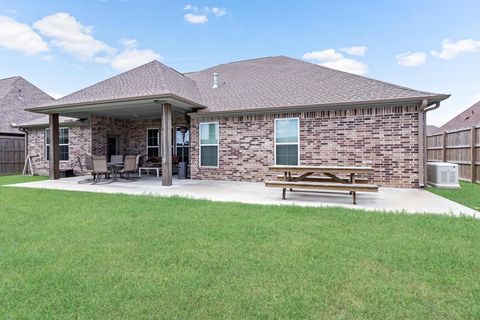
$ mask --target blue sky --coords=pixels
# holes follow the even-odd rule
[[[84,0],[0,1],[0,78],[16,75],[20,75],[54,96],[67,94],[117,74],[122,71],[155,58],[182,72],[197,70],[224,62],[267,56],[285,55],[426,91],[453,94],[439,110],[428,114],[428,122],[439,125],[480,99],[480,1],[235,1]]]

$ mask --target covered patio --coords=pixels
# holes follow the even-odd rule
[[[54,180],[60,179],[60,168],[59,121],[60,116],[75,118],[85,121],[90,121],[92,145],[90,154],[81,155],[82,157],[101,156],[107,156],[109,147],[108,143],[109,135],[121,137],[124,145],[122,154],[134,153],[143,155],[146,148],[139,148],[138,135],[145,137],[145,130],[149,123],[154,123],[161,129],[158,134],[159,140],[161,164],[161,179],[163,187],[172,185],[172,155],[173,151],[172,144],[173,131],[178,124],[186,128],[190,127],[188,113],[203,107],[189,101],[169,95],[164,96],[146,97],[131,99],[120,99],[112,101],[102,101],[89,103],[71,104],[59,106],[36,108],[36,112],[44,113],[49,115],[49,141],[51,141],[49,151],[49,179]],[[138,131],[136,139],[131,137],[130,132]]]
[[[201,103],[201,98],[194,81],[183,74],[155,60],[151,62],[90,86],[44,105],[28,109],[28,111],[49,115],[49,128],[45,146],[49,151],[35,150],[48,169],[50,179],[55,180],[60,179],[60,168],[66,168],[66,160],[71,167],[73,158],[83,158],[108,155],[108,133],[115,135],[115,131],[121,131],[123,142],[122,155],[139,155],[148,153],[148,149],[144,148],[146,138],[145,125],[151,124],[155,126],[156,145],[157,151],[155,156],[161,160],[162,176],[162,186],[172,185],[172,128],[180,121],[182,125],[188,127],[190,123],[188,114],[207,107]],[[71,145],[77,150],[69,149],[61,154],[66,154],[61,165],[59,126],[59,117],[67,117],[76,119],[86,127],[86,132],[76,132],[76,141]],[[38,145],[42,135],[37,135]],[[82,144],[88,146],[81,149]],[[71,141],[69,136],[66,140]]]
[[[458,216],[463,215],[477,217],[479,212],[444,198],[422,189],[380,188],[378,193],[358,193],[358,205],[352,205],[350,198],[341,193],[332,193],[326,192],[316,193],[292,192],[286,200],[282,200],[280,190],[266,188],[263,182],[250,182],[219,181],[205,180],[183,180],[173,179],[173,186],[165,187],[159,184],[157,178],[152,176],[128,183],[119,182],[115,183],[94,185],[79,183],[90,177],[84,176],[82,177],[65,178],[58,180],[49,180],[11,185],[17,187],[60,190],[136,195],[143,195],[167,197],[176,196],[194,199],[202,199],[226,202],[237,202],[250,204],[273,205],[291,205],[311,207],[342,207],[356,209],[393,212],[442,214]]]

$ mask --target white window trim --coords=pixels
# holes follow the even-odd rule
[[[149,148],[158,148],[158,157],[160,157],[162,156],[161,151],[161,147],[160,132],[160,128],[150,127],[148,128],[146,128],[146,156],[148,159],[148,152]],[[148,142],[149,134],[148,136],[149,130],[157,130],[157,134],[158,146],[150,146],[149,147]]]
[[[48,150],[47,146],[50,146],[50,143],[47,144],[47,139],[49,138],[47,132],[48,132],[50,128],[48,127],[46,127],[44,133],[44,145],[45,161],[49,162],[49,155],[47,150]],[[59,147],[62,146],[68,146],[68,160],[58,160],[61,162],[66,162],[70,161],[70,146],[69,148],[70,139],[69,134],[70,136],[70,128],[68,127],[59,127],[59,132],[63,129],[67,129],[68,131],[68,139],[69,143],[67,144],[61,144],[59,140]]]
[[[276,150],[276,146],[279,145],[293,145],[296,143],[287,142],[289,143],[277,143],[276,141],[277,121],[290,120],[298,120],[297,133],[298,140],[296,144],[297,144],[297,153],[298,157],[297,162],[297,166],[301,165],[300,164],[300,118],[298,117],[294,117],[290,118],[278,118],[274,119],[274,138],[273,136],[274,144],[274,165],[277,165],[276,159],[277,157]]]
[[[199,167],[202,168],[219,168],[219,159],[220,151],[219,147],[220,143],[219,126],[219,122],[202,122],[200,123],[199,124],[198,130],[199,140],[198,139],[199,147]],[[201,154],[202,146],[216,146],[217,148],[217,166],[202,166],[201,163],[202,156]],[[201,141],[201,126],[204,124],[216,124],[217,144],[202,144]]]

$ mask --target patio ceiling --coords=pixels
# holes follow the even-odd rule
[[[102,116],[107,116],[118,119],[125,120],[139,120],[157,118],[162,118],[162,103],[167,103],[172,105],[172,116],[177,116],[205,108],[203,106],[194,104],[177,97],[147,97],[149,98],[129,99],[123,99],[107,101],[100,101],[80,104],[76,104],[55,106],[48,106],[28,109],[31,111],[46,114],[58,114],[61,116],[76,118],[88,118],[93,115]]]

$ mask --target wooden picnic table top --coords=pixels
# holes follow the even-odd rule
[[[269,167],[269,171],[282,172],[301,172],[306,173],[304,172],[323,173],[370,173],[374,171],[373,167],[341,166],[322,166],[302,165],[298,166],[290,165],[274,165]]]

